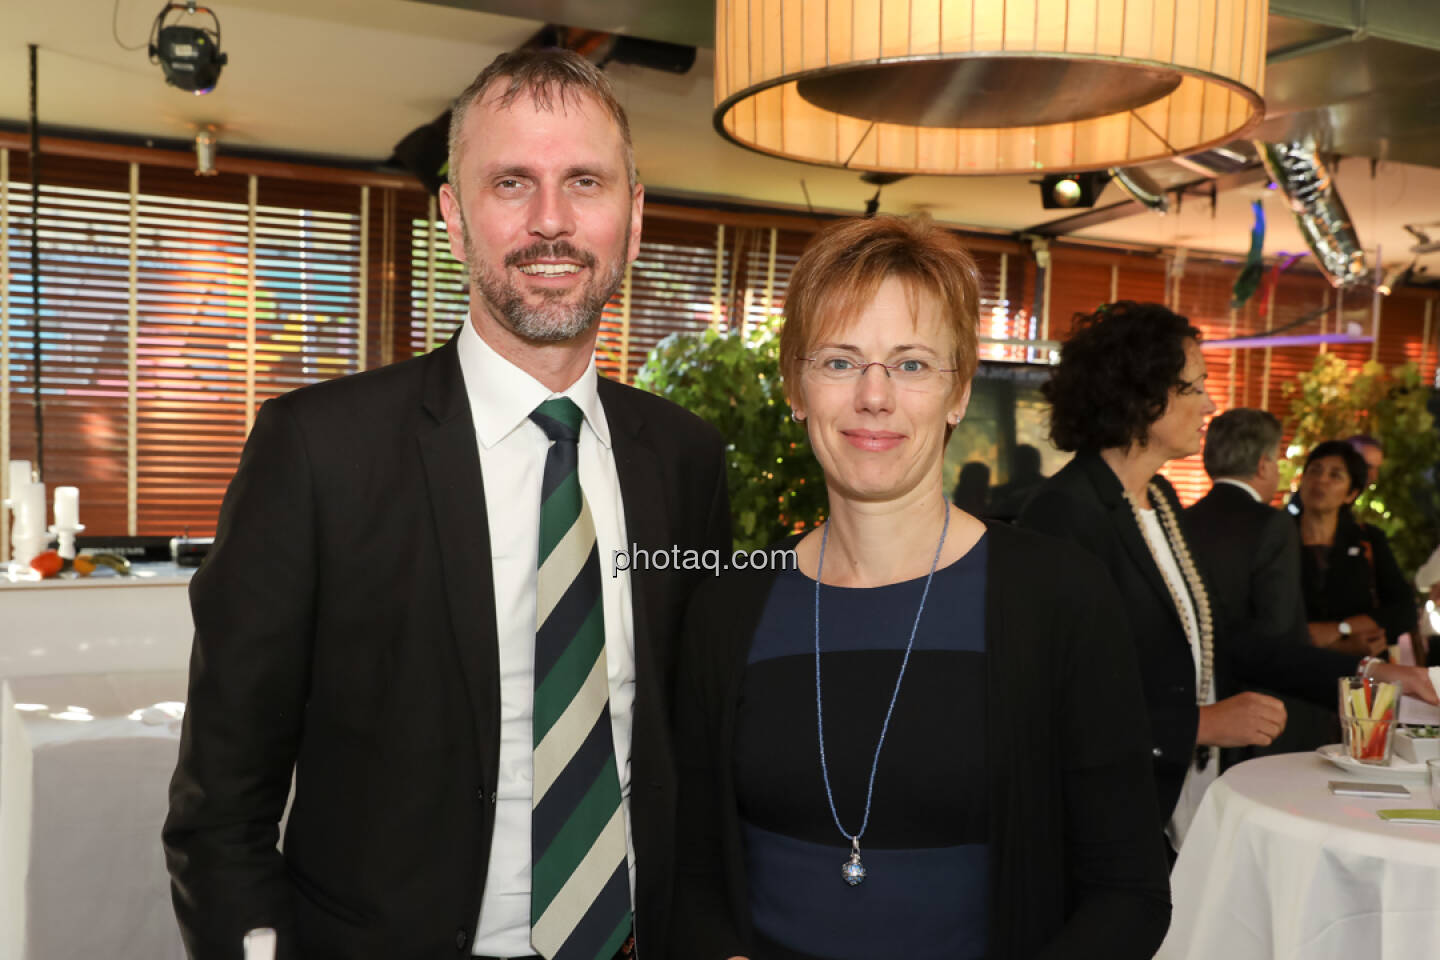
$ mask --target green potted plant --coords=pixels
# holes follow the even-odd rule
[[[699,334],[672,334],[655,346],[635,378],[636,385],[673,401],[713,424],[727,441],[728,482],[736,549],[761,549],[790,533],[810,528],[821,520],[827,507],[823,474],[809,447],[804,425],[792,421],[780,377],[778,329],[774,323],[755,323],[744,332],[709,329]]]

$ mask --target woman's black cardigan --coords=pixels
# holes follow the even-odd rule
[[[987,780],[992,881],[988,956],[996,960],[1043,958],[1149,959],[1168,929],[1170,910],[1167,867],[1151,775],[1150,738],[1135,658],[1115,588],[1095,560],[1068,544],[994,523],[989,528],[986,597]],[[690,605],[676,697],[676,744],[680,777],[678,863],[673,956],[687,960],[716,960],[753,953],[733,761],[736,712],[748,651],[776,575],[772,572],[731,572],[700,587]],[[965,733],[938,729],[933,743],[938,751]]]
[[[1199,714],[1197,705],[1194,657],[1180,615],[1117,476],[1097,451],[1081,451],[1062,469],[1045,481],[1019,518],[1019,525],[1078,545],[1094,563],[1105,569],[1125,601],[1113,611],[1113,621],[1125,627],[1134,644],[1144,687],[1161,824],[1170,818],[1195,755]],[[1336,678],[1353,672],[1360,658],[1295,643],[1290,636],[1274,637],[1225,632],[1217,622],[1213,648],[1215,684],[1220,698],[1241,687],[1260,687],[1289,694],[1332,709],[1336,701]],[[1152,479],[1184,530],[1188,522],[1172,486],[1159,474]]]
[[[1416,628],[1416,594],[1397,564],[1384,533],[1375,527],[1356,521],[1349,509],[1341,509],[1323,576],[1310,547],[1302,550],[1302,584],[1308,622],[1336,621],[1366,613],[1386,630],[1388,640],[1393,643],[1404,633],[1414,633]]]

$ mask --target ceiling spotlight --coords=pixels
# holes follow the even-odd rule
[[[1047,209],[1062,208],[1091,208],[1110,178],[1108,172],[1094,171],[1085,173],[1065,175],[1047,175],[1040,183],[1043,207]]]
[[[197,132],[195,138],[196,166],[195,172],[196,176],[213,176],[219,174],[215,164],[217,145],[214,127],[207,127]]]
[[[197,95],[209,93],[215,88],[222,68],[228,63],[228,55],[220,51],[220,26],[217,15],[210,8],[197,6],[195,0],[182,3],[169,2],[163,7],[153,23],[149,51],[151,61],[161,65],[168,84]],[[167,25],[164,20],[174,11],[179,11],[183,15],[208,14],[214,22],[214,28],[183,26],[173,22]]]

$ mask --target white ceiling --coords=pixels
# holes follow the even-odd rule
[[[406,0],[211,0],[223,23],[223,48],[231,58],[214,93],[200,98],[169,87],[143,50],[123,51],[112,36],[112,14],[117,15],[119,38],[132,45],[144,42],[159,0],[17,0],[6,0],[0,14],[0,122],[23,123],[28,115],[28,42],[39,43],[41,126],[170,139],[190,137],[198,125],[217,124],[222,152],[227,145],[379,162],[410,129],[432,120],[491,58],[527,40],[543,23]],[[652,193],[695,195],[805,209],[803,183],[816,210],[859,212],[874,190],[852,173],[766,158],[725,142],[711,128],[712,51],[700,49],[694,69],[683,77],[615,64],[608,70],[631,117],[641,175]],[[1249,247],[1250,199],[1264,194],[1270,219],[1265,252],[1300,251],[1304,244],[1278,193],[1257,187],[1223,192],[1213,219],[1208,198],[1186,197],[1181,214],[1164,217],[1142,212],[1080,233],[1091,238],[1239,253]],[[1341,163],[1336,179],[1365,246],[1382,245],[1386,263],[1407,259],[1412,240],[1401,224],[1440,221],[1440,169],[1386,163],[1372,181],[1368,159],[1351,159]],[[914,178],[883,189],[883,212],[927,210],[939,220],[959,225],[1007,231],[1028,227],[1064,213],[1041,209],[1038,190],[1024,177]],[[1099,202],[1122,199],[1113,184]]]

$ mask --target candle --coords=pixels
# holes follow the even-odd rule
[[[45,530],[45,487],[43,483],[27,481],[14,492],[13,501],[15,508],[15,534],[17,538],[42,534]]]
[[[9,465],[9,483],[7,488],[8,496],[17,505],[19,501],[19,491],[32,482],[31,471],[31,462],[27,460],[10,460]]]
[[[75,527],[79,523],[78,506],[78,488],[73,486],[63,486],[55,488],[54,501],[54,512],[55,526],[62,529]]]

